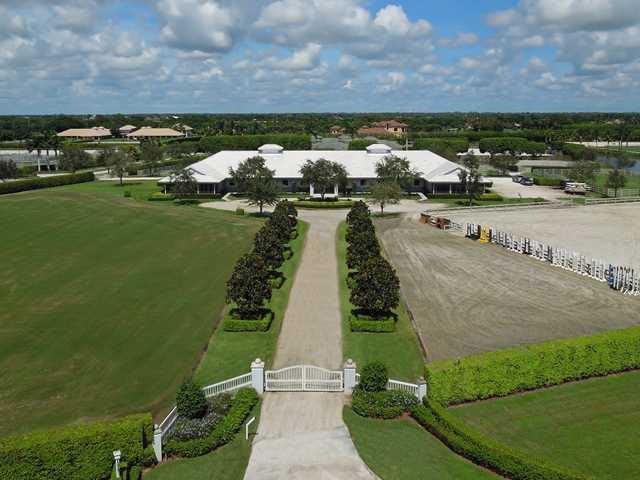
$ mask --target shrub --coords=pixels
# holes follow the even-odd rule
[[[587,480],[587,476],[563,467],[552,464],[546,461],[502,444],[473,430],[435,401],[425,397],[422,405],[416,405],[412,407],[411,412],[414,418],[452,450],[479,465],[490,469],[508,478],[515,480]]]
[[[352,226],[356,222],[364,217],[370,217],[370,211],[367,205],[362,201],[355,201],[350,211],[347,215],[347,223]]]
[[[271,229],[271,233],[278,242],[283,245],[289,242],[292,225],[288,216],[281,208],[273,212],[266,225],[268,225]]]
[[[39,177],[0,183],[0,194],[6,194],[37,189],[48,188],[58,186],[80,183],[90,182],[95,180],[94,172],[86,172],[67,175],[60,175],[45,177]]]
[[[179,389],[177,394],[176,403],[178,415],[187,419],[193,419],[202,418],[207,412],[207,401],[201,385],[190,379],[185,379]]]
[[[369,392],[377,392],[385,390],[388,382],[388,372],[385,364],[379,361],[373,361],[364,366],[362,370],[358,387],[362,390]]]
[[[328,199],[324,201],[308,200],[295,201],[295,205],[299,208],[306,209],[343,209],[350,208],[354,203],[350,200],[328,200]]]
[[[123,194],[125,198],[131,198],[132,196],[132,192],[128,190],[124,191],[124,194]]]
[[[375,228],[373,223],[370,217],[366,216],[359,219],[354,220],[354,222],[347,230],[345,239],[349,245],[357,241],[361,240],[361,236],[366,235],[364,234],[370,235],[375,239]]]
[[[173,201],[175,205],[195,205],[200,203],[200,199],[190,198],[177,198]]]
[[[346,262],[349,269],[360,269],[364,263],[373,258],[378,258],[380,255],[380,247],[374,231],[368,230],[358,230],[348,234],[351,241],[347,244]]]
[[[215,412],[209,412],[201,418],[189,418],[179,417],[176,421],[174,429],[171,435],[171,438],[179,441],[184,441],[206,437],[210,434],[218,423],[222,420],[223,416]]]
[[[84,425],[77,425],[56,430],[38,432],[14,437],[7,437],[0,440],[0,478],[16,480],[45,480],[62,478],[72,480],[99,479],[109,477],[113,466],[113,450],[121,449],[123,459],[131,464],[143,461],[146,444],[151,442],[152,432],[152,420],[149,414],[128,416],[115,421],[101,422]]]
[[[536,177],[533,177],[534,184],[542,186],[559,187],[563,186],[562,185],[563,179],[559,178],[541,177]]]
[[[282,232],[277,230],[273,223],[268,222],[256,233],[254,240],[254,252],[262,258],[271,270],[277,270],[283,264],[284,260],[282,237]],[[291,235],[288,233],[287,240]]]
[[[149,196],[148,199],[150,201],[173,201],[176,197],[172,194],[167,194],[160,192],[156,192]]]
[[[234,318],[232,314],[224,319],[223,328],[225,331],[236,332],[249,332],[258,331],[263,332],[268,331],[274,317],[273,312],[265,309],[260,315],[261,319],[242,319]]]
[[[430,397],[446,405],[506,395],[514,393],[617,372],[640,368],[640,326],[630,329],[610,331],[594,335],[555,341],[470,356],[457,360],[446,360],[433,362],[426,365],[425,372]]]
[[[277,144],[283,147],[287,150],[311,150],[311,137],[307,134],[262,134],[258,135],[219,135],[203,137],[199,141],[197,152],[213,154],[223,150],[257,150],[261,145],[268,144]]]
[[[220,446],[229,442],[240,428],[258,400],[258,396],[254,389],[244,388],[239,390],[233,400],[231,407],[225,416],[208,436],[204,438],[180,442],[173,440],[169,440],[166,445],[165,450],[168,455],[176,455],[184,457],[193,457],[203,455],[210,452]]]
[[[221,393],[209,399],[209,409],[214,412],[220,415],[226,415],[232,406],[233,398],[229,393]]]
[[[387,260],[382,257],[378,256],[369,259],[362,265],[355,277],[355,285],[351,292],[350,299],[351,303],[373,317],[379,319],[390,315],[391,310],[397,308],[400,300],[399,293],[399,280],[394,269]]]
[[[352,402],[352,408],[359,416],[389,419],[395,418],[410,410],[412,406],[417,404],[418,400],[415,396],[408,392],[398,390],[371,392],[356,388],[353,393]]]
[[[242,208],[236,208],[235,213],[237,214],[235,215],[244,216],[245,214],[245,210]]]
[[[503,201],[504,199],[500,194],[496,193],[484,193],[479,196],[479,200],[484,201]]]
[[[377,319],[372,319],[369,317],[362,318],[352,313],[350,317],[350,327],[352,332],[384,333],[391,333],[395,331],[396,318],[390,318],[385,320]]]

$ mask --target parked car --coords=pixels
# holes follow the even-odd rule
[[[522,177],[519,182],[521,185],[530,186],[534,185],[534,183],[532,179],[530,177],[522,176]]]
[[[586,183],[574,182],[567,182],[565,185],[565,193],[569,194],[573,194],[586,195],[588,188]]]
[[[511,177],[513,182],[517,183],[521,183],[520,182],[523,176],[521,175],[514,175]]]

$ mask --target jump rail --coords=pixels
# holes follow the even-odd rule
[[[627,203],[640,202],[640,197],[618,197],[616,198],[600,198],[602,199],[585,198],[585,206],[593,205],[608,204],[614,204]]]
[[[439,208],[428,210],[424,213],[432,214],[438,212],[466,211],[499,210],[503,210],[507,209],[512,210],[539,208],[569,208],[577,206],[571,202],[537,202],[535,203],[515,204],[493,205],[467,206]]]

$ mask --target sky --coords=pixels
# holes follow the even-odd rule
[[[319,112],[568,111],[638,111],[640,102],[640,0],[346,0],[0,0],[0,114],[201,112],[222,113]]]

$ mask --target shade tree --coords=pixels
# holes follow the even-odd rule
[[[400,299],[399,292],[399,280],[395,271],[386,259],[378,255],[379,256],[373,256],[363,263],[355,276],[355,283],[351,291],[350,298],[351,303],[374,318],[380,318],[387,317],[391,314],[392,310],[398,307]]]
[[[263,305],[267,301],[271,298],[272,292],[269,270],[265,260],[259,255],[255,253],[244,254],[237,262],[231,275],[227,282],[226,303],[234,303],[237,308],[236,313],[243,319],[252,319],[261,318]]]
[[[267,168],[265,159],[260,156],[255,156],[247,159],[239,164],[236,169],[230,168],[229,171],[232,181],[236,184],[238,191],[247,195],[249,204],[258,206],[261,215],[265,206],[273,205],[277,202],[280,191],[279,187],[274,179],[274,171]]]
[[[315,161],[307,160],[300,169],[300,173],[302,177],[303,182],[313,186],[315,190],[319,192],[323,201],[327,192],[333,190],[336,185],[345,185],[348,175],[346,168],[341,164],[321,158]]]

